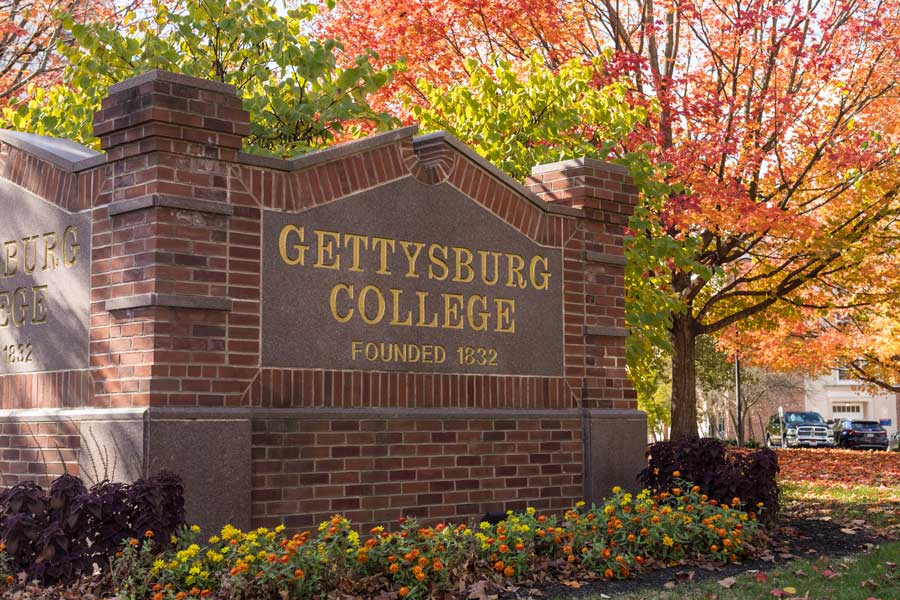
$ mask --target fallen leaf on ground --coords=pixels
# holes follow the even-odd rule
[[[736,581],[736,577],[728,577],[718,581],[718,584],[724,588],[729,589],[735,585]]]

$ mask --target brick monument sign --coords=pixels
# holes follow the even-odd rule
[[[417,137],[411,126],[284,161],[241,153],[250,118],[232,86],[153,70],[112,87],[93,123],[103,154],[67,141],[0,131],[0,486],[34,478],[43,483],[67,470],[91,481],[134,478],[167,467],[185,479],[190,520],[208,524],[310,526],[338,511],[365,525],[392,521],[403,515],[460,520],[529,505],[545,510],[562,509],[579,499],[598,500],[613,484],[631,485],[643,462],[647,426],[625,374],[623,276],[625,226],[637,196],[624,168],[589,158],[535,167],[527,190],[452,137],[441,132]]]

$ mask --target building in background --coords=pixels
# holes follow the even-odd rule
[[[815,378],[806,378],[804,383],[806,410],[819,412],[826,420],[849,419],[872,420],[880,422],[890,435],[897,431],[900,396],[886,391],[874,393],[857,380],[853,379],[849,369],[833,369],[830,374]]]
[[[852,378],[849,369],[834,369],[829,374],[817,377],[789,374],[768,373],[757,371],[753,381],[743,388],[742,393],[747,410],[745,416],[745,440],[765,443],[765,428],[769,418],[781,407],[786,411],[812,411],[820,413],[825,420],[855,419],[879,421],[890,435],[897,431],[900,414],[900,395],[885,391],[872,390],[859,381]],[[702,416],[701,434],[724,439],[736,439],[736,403],[733,389],[713,394],[700,392],[699,397]]]

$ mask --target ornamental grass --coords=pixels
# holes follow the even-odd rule
[[[389,598],[467,597],[475,586],[500,590],[510,586],[556,579],[625,578],[640,570],[692,561],[737,562],[751,553],[758,530],[757,512],[765,507],[743,510],[739,497],[726,504],[707,498],[698,487],[676,477],[670,490],[656,494],[646,490],[635,496],[616,488],[603,505],[586,507],[582,502],[560,516],[539,514],[533,507],[521,513],[508,512],[505,520],[495,523],[423,526],[413,519],[402,520],[396,532],[378,526],[361,535],[346,518],[338,515],[320,525],[317,531],[288,534],[282,526],[245,532],[229,526],[201,544],[199,527],[184,529],[164,546],[151,537],[129,540],[112,567],[118,599],[185,600],[191,598],[271,599],[355,596]]]

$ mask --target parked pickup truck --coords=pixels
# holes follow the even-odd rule
[[[769,447],[798,447],[802,446],[817,447],[834,447],[834,441],[831,429],[820,414],[816,412],[785,412],[783,423],[779,421],[778,414],[771,416],[766,431],[766,442]],[[785,436],[782,440],[782,430]]]

